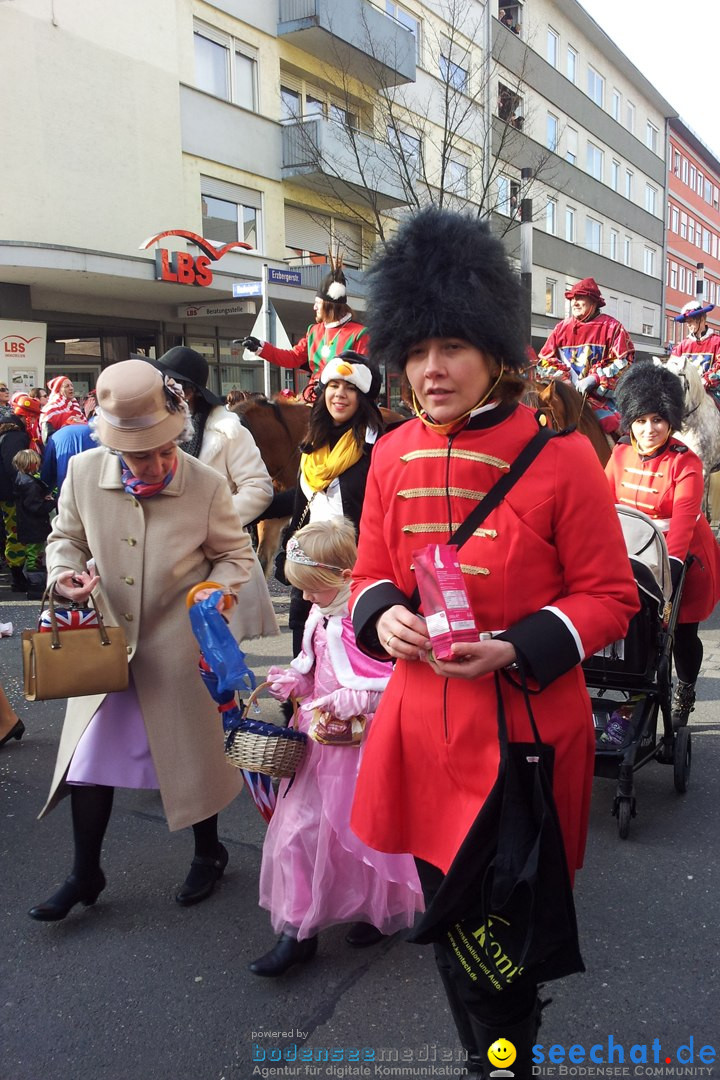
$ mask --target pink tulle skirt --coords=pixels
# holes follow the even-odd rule
[[[260,905],[270,911],[274,932],[279,933],[288,927],[297,928],[298,939],[308,938],[324,928],[338,923],[360,921],[371,923],[386,934],[411,926],[416,912],[422,909],[422,895],[412,856],[384,854],[367,847],[351,832],[349,818],[362,749],[325,746],[309,740],[308,752],[293,781],[282,780],[276,806],[264,843],[260,881]],[[300,709],[300,728],[306,731],[309,718]]]

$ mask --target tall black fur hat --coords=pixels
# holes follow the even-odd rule
[[[521,371],[525,364],[525,342],[521,327],[522,295],[519,279],[510,266],[502,244],[485,223],[466,215],[432,208],[422,211],[404,224],[368,270],[368,321],[371,355],[396,369],[404,368],[411,345],[430,337],[459,337],[490,354],[508,370]]]
[[[619,379],[615,393],[615,400],[621,415],[623,426],[628,431],[633,422],[641,416],[651,413],[657,413],[670,424],[671,430],[679,430],[682,426],[684,410],[684,394],[682,384],[679,378],[665,368],[650,361],[640,361],[633,364]]]

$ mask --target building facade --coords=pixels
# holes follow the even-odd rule
[[[697,297],[708,303],[717,305],[716,310],[708,314],[708,322],[716,331],[720,326],[720,162],[689,127],[680,119],[671,119],[668,132],[668,180],[666,284],[665,342],[674,344],[683,337],[683,326],[673,321],[684,305]]]

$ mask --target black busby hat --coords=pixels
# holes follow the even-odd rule
[[[402,226],[368,270],[368,326],[372,356],[396,369],[404,368],[410,346],[428,338],[459,337],[490,354],[508,370],[521,371],[525,365],[525,342],[521,327],[522,296],[519,278],[512,270],[502,244],[486,224],[470,216],[429,207],[413,217]]]
[[[163,373],[180,382],[186,382],[192,384],[210,406],[215,406],[222,404],[222,399],[208,389],[206,385],[209,375],[209,364],[204,356],[191,348],[184,346],[175,346],[162,355],[159,359],[149,361]]]
[[[633,422],[640,417],[650,413],[656,413],[668,422],[672,431],[679,430],[682,426],[684,410],[684,394],[682,384],[678,377],[664,367],[649,361],[640,361],[633,364],[619,379],[615,392],[615,400],[621,415],[624,428],[628,430]]]
[[[328,254],[331,271],[323,280],[318,295],[325,303],[340,304],[347,304],[347,282],[343,270],[343,257],[339,249],[334,259],[331,250]]]

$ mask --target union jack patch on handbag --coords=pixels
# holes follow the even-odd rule
[[[98,626],[98,618],[95,609],[90,608],[75,608],[65,609],[55,608],[55,615],[59,631],[93,628]],[[38,632],[52,632],[52,623],[49,609],[44,609],[39,616],[38,627]]]

